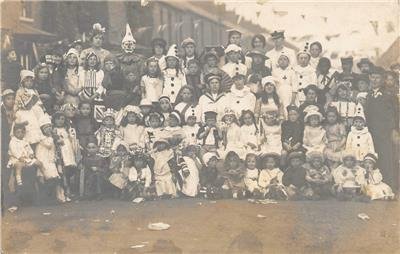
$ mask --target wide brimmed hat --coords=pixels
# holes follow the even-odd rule
[[[309,110],[311,111],[307,112],[304,118],[304,122],[307,122],[310,117],[313,116],[317,115],[320,119],[321,121],[323,120],[323,116],[319,111],[315,110]]]
[[[189,37],[185,39],[184,39],[181,44],[181,47],[184,48],[188,45],[191,44],[196,45],[195,41],[191,38]]]
[[[359,62],[357,63],[357,67],[360,68],[361,68],[361,65],[366,64],[368,64],[370,68],[371,67],[375,65],[367,58],[361,58]]]
[[[286,31],[282,30],[278,30],[271,33],[271,38],[274,39],[284,38],[284,32]]]
[[[249,52],[247,54],[248,57],[260,56],[261,57],[265,60],[264,61],[267,59],[267,55],[266,57],[265,52],[261,52],[263,51],[256,49],[254,49]]]

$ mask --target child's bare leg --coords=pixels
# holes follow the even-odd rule
[[[17,162],[17,164],[16,162],[14,166],[15,172],[15,177],[17,184],[18,185],[22,185],[22,170],[25,165],[25,163],[21,162]]]
[[[39,169],[42,175],[45,175],[45,170],[43,165],[40,161],[36,160],[33,164],[35,166]]]

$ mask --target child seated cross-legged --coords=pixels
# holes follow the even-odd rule
[[[200,193],[202,197],[209,199],[218,199],[222,198],[222,186],[224,182],[224,178],[220,177],[218,165],[219,159],[217,154],[213,152],[208,152],[203,155],[202,160],[204,165],[200,173]]]
[[[283,172],[279,168],[280,156],[276,153],[266,153],[260,156],[260,166],[261,170],[259,175],[258,184],[264,197],[269,199],[286,200],[288,196],[284,187],[282,183]]]
[[[124,197],[123,195],[127,186],[128,182],[128,178],[130,169],[132,167],[132,163],[129,159],[129,145],[122,141],[118,141],[113,147],[115,152],[113,152],[110,158],[110,163],[109,167],[111,172],[111,174],[109,178],[109,182],[114,186],[113,193],[113,197],[123,199]]]
[[[134,154],[130,160],[132,165],[129,169],[128,176],[128,181],[126,189],[123,192],[124,199],[131,201],[137,198],[141,198],[150,199],[152,196],[151,186],[152,178],[152,174],[148,164],[149,160],[148,156],[139,152]]]
[[[378,159],[376,154],[368,153],[364,158],[363,165],[366,170],[366,184],[362,188],[362,192],[366,195],[372,200],[390,200],[394,198],[394,194],[390,186],[383,182],[382,180],[384,180],[380,171],[376,166],[377,161]]]
[[[303,200],[306,196],[306,191],[308,186],[308,182],[306,180],[306,169],[303,165],[305,161],[305,156],[303,152],[298,151],[289,153],[288,157],[288,161],[289,165],[285,172],[283,176],[282,181],[286,188],[289,199],[294,200]]]
[[[231,151],[226,154],[224,165],[224,169],[221,175],[226,179],[222,187],[224,191],[223,192],[225,197],[231,197],[240,199],[245,197],[245,185],[244,181],[245,173],[244,166],[242,161],[237,153],[233,151]]]
[[[245,158],[246,173],[245,176],[244,181],[247,193],[247,196],[253,196],[255,197],[260,196],[260,189],[258,185],[259,169],[258,171],[257,164],[257,155],[253,153],[248,153]]]
[[[334,193],[339,200],[348,201],[354,200],[358,201],[362,201],[367,200],[361,191],[361,186],[365,185],[366,181],[365,176],[366,170],[357,165],[356,157],[352,151],[346,151],[343,153],[342,160],[343,164],[338,167],[332,171],[332,175],[334,179],[334,184],[333,189]]]
[[[331,173],[328,167],[324,164],[325,160],[323,154],[318,151],[312,151],[307,153],[307,158],[308,162],[304,166],[306,169],[306,180],[308,184],[308,189],[304,192],[307,199],[317,200],[327,198],[330,193],[332,182],[332,178]]]

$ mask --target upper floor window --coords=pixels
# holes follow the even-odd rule
[[[33,21],[32,4],[32,2],[31,1],[27,1],[21,0],[21,12],[20,19],[26,21]]]

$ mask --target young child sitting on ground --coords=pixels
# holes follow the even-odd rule
[[[204,165],[200,173],[200,187],[201,185],[200,192],[202,197],[212,199],[218,199],[222,198],[222,187],[224,180],[219,174],[218,166],[219,158],[217,154],[212,152],[208,152],[203,155],[202,161],[203,160]]]
[[[245,185],[248,196],[259,196],[260,192],[258,184],[259,170],[256,168],[257,164],[257,155],[253,153],[248,153],[245,158],[246,174],[244,180]]]
[[[137,153],[130,160],[133,166],[129,169],[128,178],[128,184],[125,192],[124,193],[124,198],[130,201],[134,200],[136,198],[144,198],[148,199],[151,198],[152,194],[151,188],[152,174],[148,164],[148,158],[145,154]]]
[[[283,185],[282,182],[283,173],[278,167],[280,160],[279,154],[273,153],[268,153],[261,156],[261,166],[262,170],[261,170],[259,175],[258,184],[264,197],[269,199],[286,200],[288,197]]]
[[[244,166],[240,158],[237,153],[231,151],[227,153],[224,164],[224,170],[222,175],[225,179],[225,183],[222,187],[227,197],[239,198],[240,199],[245,197],[245,186],[244,179],[245,175]]]
[[[324,158],[322,153],[318,151],[312,151],[307,154],[308,163],[303,166],[306,168],[306,176],[305,178],[308,184],[308,187],[306,192],[306,196],[308,199],[317,200],[322,199],[327,197],[330,193],[332,178],[329,168],[324,164]]]
[[[305,161],[305,157],[303,152],[297,151],[299,152],[293,152],[289,153],[288,158],[289,166],[283,176],[282,181],[286,188],[289,199],[294,200],[300,200],[305,198],[306,191],[308,186],[306,179],[306,169],[303,165]]]
[[[353,200],[364,200],[363,196],[361,192],[361,186],[365,185],[366,181],[365,176],[366,170],[357,165],[356,157],[352,151],[345,151],[342,157],[343,164],[338,167],[332,171],[332,175],[334,180],[333,190],[337,198],[340,200],[348,201]]]
[[[394,198],[394,194],[392,190],[389,185],[388,185],[382,181],[383,179],[382,175],[376,165],[378,159],[376,154],[368,153],[364,158],[363,165],[366,170],[366,184],[362,188],[363,193],[368,196],[372,200],[389,200]]]

